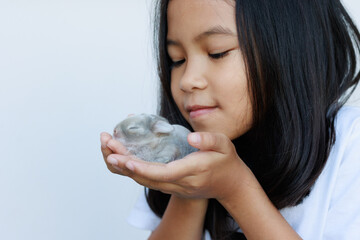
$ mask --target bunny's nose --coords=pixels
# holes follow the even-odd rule
[[[120,130],[116,128],[115,128],[113,132],[114,139],[115,138],[121,138],[122,136],[122,134]]]

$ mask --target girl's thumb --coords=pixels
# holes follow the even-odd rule
[[[190,145],[203,151],[210,150],[223,153],[228,153],[230,144],[232,144],[229,138],[225,135],[220,133],[200,132],[196,132],[194,133],[190,133],[188,136],[188,141]]]

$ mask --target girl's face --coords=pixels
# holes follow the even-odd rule
[[[182,114],[195,131],[220,132],[232,139],[239,137],[250,129],[252,121],[252,111],[244,63],[239,47],[235,19],[235,10],[229,1],[221,0],[170,0],[167,14],[168,28],[167,43],[168,53],[173,63],[171,73],[171,89],[174,100]]]

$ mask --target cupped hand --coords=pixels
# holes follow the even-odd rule
[[[136,160],[140,160],[140,159],[130,153],[123,144],[116,140],[112,138],[110,134],[106,132],[102,132],[100,135],[101,149],[103,157],[108,169],[113,173],[127,176],[128,174],[129,176],[129,171],[126,169],[120,168],[118,165],[118,160],[113,156],[119,157],[123,156],[124,158],[125,156],[129,158],[130,159]],[[134,114],[130,114],[129,116],[133,115]]]
[[[108,140],[107,146],[103,152],[110,171],[128,176],[143,186],[170,194],[185,198],[215,198],[220,200],[231,196],[233,190],[245,185],[249,187],[253,184],[253,174],[237,154],[234,145],[226,135],[218,133],[200,132],[188,134],[188,143],[200,151],[190,154],[182,159],[171,162],[167,164],[148,162],[138,159],[132,155],[130,155],[120,143],[114,140]],[[255,183],[253,187],[259,187]]]
[[[108,159],[109,155],[114,154],[123,155],[127,156],[130,155],[126,148],[119,142],[113,139],[111,135],[109,133],[103,132],[100,134],[101,148],[101,149],[103,157],[108,169],[113,173],[119,174],[123,175],[123,170],[117,166],[117,161],[115,160],[114,159],[112,163],[110,157],[110,162]],[[112,147],[110,149],[109,145],[110,146]]]

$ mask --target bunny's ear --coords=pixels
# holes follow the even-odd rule
[[[170,124],[167,122],[160,120],[161,121],[157,121],[153,126],[153,132],[156,133],[169,133],[173,131],[174,129],[174,127]]]

